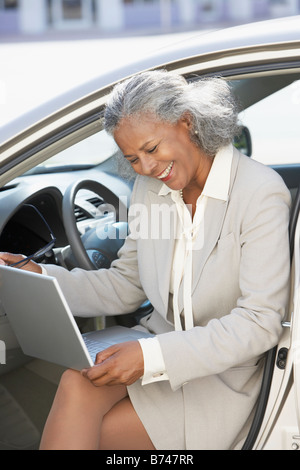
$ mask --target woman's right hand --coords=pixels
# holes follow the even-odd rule
[[[5,266],[9,266],[22,260],[26,258],[24,255],[18,255],[5,252],[0,252],[0,264]],[[42,269],[41,268],[38,264],[33,261],[29,261],[27,264],[22,267],[22,264],[20,268],[28,271],[35,272],[40,274],[42,273]]]

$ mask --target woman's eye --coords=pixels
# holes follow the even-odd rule
[[[157,148],[158,146],[157,145],[152,148],[148,150],[148,153],[154,153],[154,152]]]

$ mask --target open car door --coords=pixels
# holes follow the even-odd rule
[[[294,386],[295,404],[295,408],[297,416],[298,430],[298,435],[293,437],[296,442],[297,440],[297,446],[300,446],[300,216],[298,219],[295,236],[295,275],[294,298],[294,312],[291,325],[292,329],[292,342]]]

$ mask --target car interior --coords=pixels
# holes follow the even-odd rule
[[[0,189],[0,250],[31,256],[50,241],[49,231],[43,217],[56,238],[56,246],[38,261],[45,263],[56,263],[70,270],[76,267],[87,269],[108,268],[122,245],[127,232],[126,219],[134,177],[130,169],[125,167],[118,150],[102,128],[101,120],[93,130],[76,129],[62,144],[58,138],[43,149],[44,161],[31,167],[23,174],[13,179]],[[294,232],[300,205],[299,183],[300,179],[299,147],[295,143],[299,133],[300,111],[300,69],[294,68],[277,70],[259,70],[254,72],[227,76],[239,103],[242,128],[241,136],[233,143],[245,154],[271,167],[281,175],[290,191],[293,203],[290,232]],[[0,338],[6,342],[6,362],[0,365],[0,449],[37,449],[42,431],[61,375],[64,369],[60,366],[26,356],[22,352],[0,301]],[[142,316],[151,312],[151,306],[147,301],[135,312],[108,318],[76,319],[82,333],[116,324],[132,327],[137,324]],[[267,357],[264,381],[256,418],[249,438],[244,448],[251,448],[257,434],[266,403],[277,351],[271,351]],[[107,235],[112,226],[118,235],[115,240],[111,240]],[[18,286],[12,286],[13,291],[18,295]],[[186,78],[193,80],[199,79],[194,75]],[[31,206],[37,208],[42,217]]]

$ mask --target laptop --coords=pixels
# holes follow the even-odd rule
[[[38,274],[23,270],[0,265],[0,299],[17,339],[24,354],[66,367],[78,370],[92,366],[95,361],[96,353],[114,344],[153,336],[149,333],[121,326],[116,326],[88,333],[82,335],[68,305],[57,280],[53,277]]]

